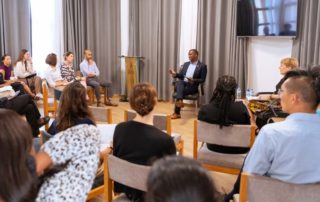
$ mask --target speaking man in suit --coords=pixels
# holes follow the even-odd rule
[[[198,88],[199,84],[204,83],[206,78],[207,72],[207,65],[203,63],[198,60],[198,52],[196,49],[193,49],[189,50],[188,55],[190,61],[183,64],[181,69],[179,73],[175,72],[172,68],[170,70],[169,68],[169,73],[174,77],[172,78],[176,78],[180,79],[176,82],[176,99],[175,108],[174,112],[171,117],[172,119],[176,119],[181,118],[180,111],[182,107],[184,107],[183,101],[183,97],[187,95],[194,94],[198,92]]]

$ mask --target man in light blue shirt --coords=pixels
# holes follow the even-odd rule
[[[280,95],[282,110],[290,114],[285,121],[266,125],[262,129],[259,134],[244,163],[243,171],[254,174],[267,176],[287,182],[299,184],[312,183],[320,182],[320,128],[320,118],[315,113],[320,97],[319,92],[320,86],[319,82],[315,83],[311,77],[305,76],[295,76],[286,80],[281,87],[280,91]]]
[[[104,104],[108,106],[116,106],[118,105],[112,103],[110,99],[112,96],[112,84],[109,82],[104,82],[99,80],[98,78],[100,74],[100,72],[94,60],[93,61],[93,56],[91,50],[86,49],[84,52],[84,59],[81,63],[80,66],[80,70],[83,75],[86,79],[87,85],[93,87],[94,89],[97,100],[97,106],[101,106],[101,100],[100,102],[101,97],[100,92],[100,86],[106,88],[107,88],[107,96],[106,100]]]

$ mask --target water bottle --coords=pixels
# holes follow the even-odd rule
[[[250,92],[251,94],[251,90],[248,88],[246,91],[246,99],[249,100],[251,96]]]
[[[254,92],[252,88],[250,90],[250,96],[253,97],[254,97]]]
[[[236,99],[241,99],[241,89],[239,86],[236,91]]]

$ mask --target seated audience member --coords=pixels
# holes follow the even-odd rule
[[[137,112],[136,117],[131,121],[121,123],[116,126],[113,139],[113,154],[115,156],[133,163],[144,165],[151,165],[153,161],[166,155],[172,155],[176,154],[176,150],[174,141],[170,136],[153,126],[153,111],[157,101],[157,94],[155,89],[151,84],[145,83],[134,85],[130,95],[129,100],[131,108]],[[114,187],[116,193],[124,192],[131,201],[143,201],[143,192],[124,186],[116,182]]]
[[[37,195],[37,184],[36,167],[34,159],[30,155],[32,148],[32,133],[30,127],[18,114],[11,110],[4,109],[0,109],[0,163],[0,185],[0,201],[23,201],[30,202],[34,201]]]
[[[54,135],[59,132],[76,125],[83,124],[95,125],[95,123],[92,115],[87,104],[86,97],[86,90],[83,85],[76,81],[76,82],[71,83],[64,88],[61,96],[58,109],[58,113],[55,121],[53,122],[48,131],[50,134]]]
[[[24,82],[30,85],[28,86],[35,89],[36,96],[40,98],[44,98],[43,97],[41,93],[41,79],[39,76],[35,76],[27,80],[26,77],[36,72],[34,70],[33,68],[32,61],[30,54],[27,49],[22,49],[19,54],[18,58],[15,64],[14,73],[15,76],[18,77],[19,80]]]
[[[107,88],[107,98],[107,102],[103,104],[110,106],[117,106],[117,104],[113,104],[110,99],[113,95],[112,90],[112,84],[109,82],[103,82],[99,80],[100,71],[99,70],[94,60],[93,61],[93,56],[91,50],[85,50],[84,53],[84,60],[80,63],[80,68],[82,75],[86,77],[86,81],[88,86],[90,86],[94,89],[97,101],[97,106],[101,106],[101,103],[100,86]]]
[[[82,85],[84,85],[84,87],[87,87],[86,80],[86,78],[84,77],[76,77],[75,70],[74,72],[73,64],[74,56],[72,52],[69,51],[64,54],[64,60],[63,64],[62,64],[60,69],[62,78],[66,79],[69,82],[76,81],[74,80],[79,80]]]
[[[280,97],[282,110],[290,114],[285,121],[266,125],[262,129],[259,134],[244,163],[243,171],[259,175],[264,175],[287,182],[299,184],[312,183],[320,182],[320,161],[317,160],[316,155],[320,151],[319,147],[320,139],[319,135],[320,127],[320,118],[315,113],[318,104],[320,100],[320,81],[318,77],[315,81],[309,76],[294,76],[287,79],[282,85],[280,89]]]
[[[293,71],[289,71],[285,74],[284,79],[284,81],[292,77],[309,77],[310,75],[307,71],[303,70],[295,70]],[[225,201],[228,202],[233,198],[233,195],[239,193],[240,187],[240,181],[241,173],[240,173],[235,183],[232,191],[225,196]],[[243,168],[242,166],[241,171],[242,173]],[[287,111],[283,111],[286,113],[287,113]]]
[[[182,68],[179,73],[175,72],[173,69],[169,69],[169,74],[171,74],[174,78],[178,78],[178,79],[175,85],[176,91],[176,100],[174,112],[171,117],[172,119],[176,119],[181,118],[181,116],[180,112],[182,107],[184,107],[183,101],[183,97],[187,95],[194,94],[198,92],[198,85],[204,83],[206,78],[207,72],[207,65],[203,63],[198,60],[198,51],[195,49],[191,49],[188,54],[189,58],[190,61],[183,64]]]
[[[206,122],[215,124],[219,124],[221,129],[225,126],[229,126],[235,124],[250,124],[250,116],[246,107],[241,101],[235,103],[235,97],[237,85],[235,78],[231,76],[221,76],[218,80],[216,86],[209,104],[203,106],[200,110],[198,115],[198,119]],[[227,153],[233,153],[231,154],[240,153],[245,153],[249,151],[249,148],[230,147],[212,144],[207,144],[208,149],[216,152]]]
[[[100,135],[98,129],[92,125],[83,124],[71,127],[57,134],[51,138],[41,147],[40,152],[36,154],[37,169],[37,173],[41,174],[44,170],[48,170],[41,176],[42,182],[37,198],[36,202],[49,201],[85,201],[88,193],[90,190],[97,171],[99,160]]]
[[[49,65],[45,73],[45,78],[49,85],[49,86],[53,88],[58,86],[62,86],[67,84],[67,81],[62,78],[61,76],[60,69],[56,67],[57,63],[57,58],[56,54],[52,53],[48,55],[45,62]]]
[[[26,93],[30,95],[33,99],[37,100],[39,99],[31,90],[24,82],[16,80],[17,79],[11,76],[12,70],[11,61],[11,57],[8,55],[6,54],[1,57],[2,66],[1,64],[0,69],[0,73],[2,73],[4,81],[10,83],[12,87],[13,87],[16,92],[17,90],[24,91],[20,94]]]
[[[146,201],[151,202],[184,202],[188,201],[205,202],[216,202],[215,190],[212,178],[206,170],[196,161],[183,157],[166,157],[155,162],[151,169],[149,176],[148,175]]]
[[[14,96],[10,95],[9,96],[6,92],[2,92],[1,94],[0,92],[0,108],[10,109],[20,114],[21,115],[25,115],[27,121],[30,125],[32,129],[33,135],[36,138],[39,134],[39,128],[48,123],[50,119],[49,117],[45,117],[41,118],[41,115],[36,105],[30,96],[26,94]],[[5,84],[0,84],[0,88],[2,88],[10,86],[10,83],[3,83]]]
[[[75,72],[73,66],[73,62],[74,56],[72,52],[68,51],[69,52],[64,53],[64,60],[63,64],[62,64],[60,69],[62,78],[66,79],[69,82],[76,80],[76,77]]]

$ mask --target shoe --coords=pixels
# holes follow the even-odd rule
[[[104,107],[105,105],[103,103],[99,102],[97,102],[97,107]]]
[[[115,104],[110,101],[105,102],[107,103],[103,103],[107,106],[114,106],[115,107],[119,105],[117,104]]]
[[[181,115],[179,114],[174,113],[171,115],[171,119],[180,119],[181,117]]]
[[[48,122],[49,124],[50,118],[49,116],[44,116],[46,117],[43,117],[39,119],[38,120],[38,126],[39,128],[42,127],[42,126],[47,124]]]
[[[175,106],[179,108],[183,108],[184,106],[184,104],[182,100],[177,100],[175,104]]]

